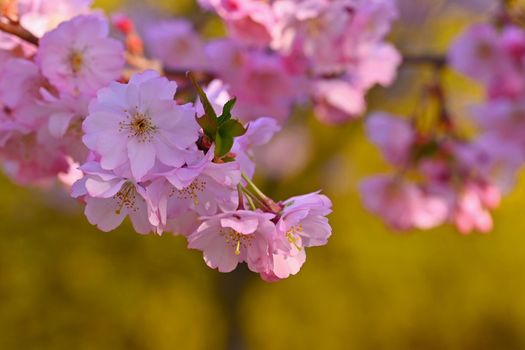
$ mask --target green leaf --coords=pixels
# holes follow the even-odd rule
[[[206,135],[207,135],[212,141],[217,131],[217,125],[204,115],[200,118],[196,117],[196,120],[199,125],[203,130]]]
[[[205,113],[205,115],[197,119],[199,124],[207,135],[208,136],[213,139],[217,131],[218,127],[218,123],[217,116],[214,110],[205,93],[199,84],[198,84],[194,75],[191,71],[186,74],[191,81],[198,93],[200,101],[203,106]]]
[[[239,121],[232,119],[230,119],[222,124],[219,128],[219,134],[224,135],[232,137],[236,137],[244,135],[247,131],[247,130]]]
[[[220,157],[218,158],[222,157],[228,153],[231,149],[233,145],[234,139],[233,137],[226,135],[222,135],[221,133],[217,133],[215,137],[215,156]]]
[[[231,119],[232,115],[231,112],[236,103],[236,99],[234,96],[234,98],[230,100],[224,105],[222,113],[218,121],[219,126],[223,124],[227,121]]]

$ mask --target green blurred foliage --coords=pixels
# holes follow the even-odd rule
[[[278,199],[323,188],[334,201],[334,212],[330,218],[335,232],[327,247],[309,249],[307,262],[299,275],[275,284],[265,284],[252,275],[241,291],[236,275],[222,275],[205,267],[200,252],[187,250],[184,238],[135,235],[129,225],[111,233],[103,233],[90,226],[82,215],[81,208],[57,189],[53,191],[18,187],[3,177],[0,182],[3,197],[0,206],[0,349],[224,349],[232,321],[230,336],[244,341],[249,349],[415,349],[485,350],[525,348],[525,221],[522,216],[525,203],[525,180],[524,176],[495,215],[496,228],[492,234],[463,236],[450,227],[401,235],[388,231],[380,221],[362,208],[357,191],[359,180],[368,175],[389,170],[377,151],[365,138],[360,123],[335,128],[322,125],[303,110],[296,119],[307,124],[311,134],[312,159],[300,173],[279,182],[258,178],[266,190]],[[392,36],[400,46],[413,52],[443,52],[451,38],[476,17],[468,12],[447,8],[447,12],[434,13],[421,30],[414,24],[400,22]],[[402,69],[398,82],[388,90],[377,89],[370,95],[371,109],[386,109],[398,113],[410,113],[415,105],[418,92],[430,73],[424,69]],[[480,95],[479,89],[457,75],[449,74],[446,79],[453,109],[458,118],[465,117],[468,106]],[[187,13],[195,5],[189,1],[162,1],[163,10],[172,13]],[[119,0],[96,1],[111,11],[118,8]]]

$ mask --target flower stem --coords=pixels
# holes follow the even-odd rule
[[[242,173],[242,177],[246,182],[247,184],[247,188],[252,192],[256,199],[257,199],[261,202],[272,212],[277,214],[277,213],[281,212],[282,208],[282,207],[270,198],[263,193],[252,181],[246,174]]]
[[[251,194],[246,188],[242,187],[241,186],[242,191],[245,195],[245,197],[247,200],[252,210],[255,211],[257,208],[251,196],[252,196]]]

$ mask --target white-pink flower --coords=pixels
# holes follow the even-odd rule
[[[205,68],[206,62],[206,56],[203,42],[199,35],[194,29],[191,22],[181,19],[174,19],[176,20],[164,21],[150,25],[146,28],[145,35],[145,43],[148,50],[153,57],[160,60],[166,67],[173,69],[201,69]]]
[[[472,78],[480,81],[486,83],[490,82],[500,71],[511,68],[510,62],[504,53],[499,47],[499,36],[496,30],[492,25],[486,24],[481,24],[472,26],[459,36],[452,45],[449,51],[449,59],[451,66],[460,72]]]
[[[333,232],[326,216],[331,213],[331,209],[332,203],[326,196],[315,193],[310,194],[293,197],[283,202],[284,208],[276,226],[277,232],[276,241],[273,246],[271,272],[265,271],[262,275],[263,279],[273,276],[279,279],[286,278],[297,273],[306,259],[305,248],[309,247],[325,245]]]
[[[228,40],[218,40],[208,44],[207,53],[213,70],[227,85],[230,93],[238,99],[234,112],[236,116],[245,121],[253,120],[262,116],[272,117],[280,121],[284,121],[289,117],[293,105],[303,100],[307,92],[306,79],[293,71],[283,57],[260,50],[243,50],[236,44]]]
[[[143,185],[136,182],[131,179],[117,175],[113,172],[102,169],[98,162],[88,162],[80,168],[85,176],[73,184],[71,195],[76,198],[82,198],[86,203],[85,214],[91,224],[95,225],[101,230],[107,232],[113,230],[119,226],[127,216],[129,216],[135,230],[140,233],[147,234],[155,229],[148,220],[148,211],[146,199],[146,191]]]
[[[397,179],[386,175],[379,175],[367,179],[362,182],[360,186],[360,190],[364,205],[371,212],[382,217],[389,226],[397,230],[406,230],[414,228],[425,229],[429,229],[437,226],[441,224],[447,219],[449,208],[446,201],[439,197],[426,192],[416,185],[401,179]]]
[[[4,145],[14,134],[19,133],[28,134],[29,132],[38,130],[44,121],[45,113],[39,105],[39,101],[40,97],[39,90],[45,82],[43,77],[40,74],[38,68],[33,62],[23,59],[8,59],[0,69],[0,145]]]
[[[190,105],[177,105],[174,99],[177,86],[152,70],[133,76],[128,84],[114,83],[98,92],[97,99],[92,102],[89,109],[90,113],[84,122],[83,126],[85,133],[83,140],[86,145],[100,156],[100,162],[103,169],[110,170],[120,167],[129,167],[135,180],[140,181],[154,166],[157,162],[162,165],[173,167],[180,167],[185,164],[188,155],[196,151],[188,150],[198,140],[200,128],[195,119],[195,109]]]
[[[190,210],[202,215],[214,215],[220,212],[232,211],[237,209],[239,202],[237,187],[241,179],[241,173],[237,162],[213,163],[213,146],[208,152],[206,156],[197,162],[180,168],[173,169],[167,172],[156,174],[155,179],[147,188],[150,210],[150,221],[159,227],[159,231],[163,231],[170,225],[170,221],[177,220],[187,215]]]
[[[236,211],[203,218],[203,222],[196,231],[188,237],[188,247],[203,251],[205,261],[208,266],[223,272],[229,272],[235,269],[239,263],[246,262],[251,271],[259,272],[268,265],[270,245],[275,235],[275,224],[271,221],[276,215],[257,211],[238,210]]]
[[[370,139],[381,151],[386,160],[392,164],[398,166],[403,166],[409,159],[411,148],[416,138],[415,131],[408,121],[400,117],[381,112],[377,112],[370,115],[366,122],[366,128],[367,134]]]
[[[54,30],[45,34],[40,41],[37,59],[43,74],[60,91],[72,94],[86,93],[93,94],[99,89],[107,85],[121,76],[124,63],[124,50],[122,45],[116,40],[108,37],[109,30],[107,21],[99,16],[91,15],[82,15],[62,23]]]
[[[18,0],[18,9],[20,17],[20,21],[23,26],[39,37],[43,35],[48,31],[57,27],[61,22],[66,21],[78,15],[84,14],[88,14],[93,0],[55,0],[51,1],[39,0]]]

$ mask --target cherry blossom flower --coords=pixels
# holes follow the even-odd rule
[[[407,120],[381,112],[377,112],[369,116],[366,122],[366,128],[367,134],[370,139],[381,151],[387,161],[394,165],[402,166],[408,161],[411,149],[416,137],[415,132]]]
[[[93,1],[91,0],[55,0],[51,1],[33,0],[18,0],[18,9],[20,17],[20,21],[23,26],[39,37],[48,31],[55,29],[60,23],[82,14],[87,14],[91,12],[90,7]]]
[[[57,138],[63,137],[68,132],[74,132],[79,140],[82,135],[81,123],[88,114],[88,108],[91,97],[86,95],[74,96],[63,94],[57,97],[53,95],[43,88],[40,91],[43,100],[42,104],[44,108],[49,115],[48,127],[51,135]]]
[[[86,203],[85,214],[91,224],[95,225],[101,230],[107,232],[115,229],[121,224],[125,217],[129,216],[135,230],[140,233],[145,234],[150,232],[154,229],[148,220],[148,212],[146,200],[146,191],[143,185],[135,182],[131,179],[117,175],[111,171],[103,170],[97,162],[88,162],[80,168],[84,174],[83,178],[74,183],[72,190],[72,196],[76,198],[82,198]]]
[[[501,70],[510,67],[507,57],[503,54],[499,48],[498,40],[499,35],[493,26],[484,24],[480,24],[471,27],[464,33],[458,37],[451,47],[449,53],[449,58],[452,66],[458,71],[474,79],[484,82],[490,82],[495,74]]]
[[[323,79],[315,82],[313,86],[313,94],[315,102],[314,110],[317,118],[323,122],[329,124],[336,124],[343,123],[356,118],[366,110],[366,103],[364,97],[365,91],[351,82],[340,79]]]
[[[55,29],[45,34],[40,41],[37,60],[41,68],[43,74],[52,84],[63,92],[74,94],[86,93],[93,94],[99,89],[120,77],[124,63],[124,53],[122,45],[116,40],[108,37],[108,24],[106,20],[98,16],[90,16],[82,15],[62,23]]]
[[[205,261],[208,266],[223,272],[229,272],[235,269],[239,263],[246,262],[251,271],[258,272],[268,264],[270,246],[275,234],[275,225],[271,220],[276,216],[269,213],[239,210],[231,212],[204,218],[199,228],[188,237],[189,248],[203,251]]]
[[[148,50],[154,58],[159,59],[167,68],[176,69],[202,69],[206,67],[206,57],[204,44],[199,36],[193,28],[191,22],[181,19],[177,19],[153,24],[146,28],[145,33],[145,41]]]
[[[31,184],[46,185],[51,183],[59,173],[63,173],[68,171],[69,167],[66,156],[61,152],[60,147],[44,134],[38,134],[33,132],[28,134],[17,134],[12,136],[3,146],[0,152],[0,156],[4,170],[11,180],[21,185],[27,185]]]
[[[293,73],[288,67],[286,62],[282,57],[262,51],[243,51],[233,43],[225,40],[221,40],[210,43],[207,48],[207,52],[210,62],[213,62],[212,68],[227,86],[230,94],[237,97],[236,112],[238,117],[245,121],[253,120],[262,116],[270,116],[282,122],[288,117],[294,104],[304,99],[307,87],[304,80],[298,75]]]
[[[372,212],[382,217],[389,226],[397,230],[407,230],[412,228],[429,229],[437,226],[443,223],[446,219],[448,215],[448,204],[441,198],[425,192],[416,185],[403,180],[384,175],[377,176],[368,178],[361,183],[360,190],[365,207]]]
[[[271,5],[265,1],[257,0],[211,0],[209,1],[199,1],[204,8],[215,10],[225,23],[231,34],[236,40],[250,46],[265,47],[272,41],[272,29],[275,22]]]
[[[273,260],[271,274],[280,279],[286,278],[297,273],[306,259],[305,250],[306,247],[320,246],[327,244],[329,238],[332,232],[326,216],[331,213],[331,209],[332,203],[326,196],[315,193],[294,197],[283,202],[284,208],[281,216],[276,226],[277,230],[277,243],[273,246],[277,247],[273,253]]]
[[[23,59],[10,59],[5,63],[0,72],[0,113],[0,145],[4,144],[16,133],[28,134],[29,132],[38,130],[45,116],[38,103],[40,97],[39,90],[44,83],[44,79],[40,74],[38,68],[33,62]]]
[[[177,105],[173,99],[177,87],[175,83],[159,76],[157,72],[147,71],[141,74],[134,75],[128,84],[113,83],[108,87],[100,90],[95,101],[90,105],[89,114],[83,124],[85,134],[83,138],[84,143],[92,150],[99,154],[102,168],[108,170],[123,166],[129,166],[135,180],[140,181],[153,167],[156,161],[167,166],[180,167],[185,164],[186,159],[191,152],[188,148],[196,143],[199,136],[199,127],[195,120],[195,109],[190,105]]]

